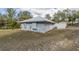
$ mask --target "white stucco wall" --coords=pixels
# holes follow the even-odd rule
[[[54,24],[42,23],[38,23],[37,26],[38,32],[46,32],[53,29],[55,27]]]
[[[58,29],[65,29],[67,27],[67,23],[63,22],[59,23],[53,24],[48,23],[50,24],[46,23],[22,23],[21,25],[21,29],[24,30],[32,31],[37,32],[42,32],[43,33],[48,31],[51,30],[56,27]]]
[[[46,32],[54,28],[55,26],[51,24],[43,23],[22,23],[21,25],[21,29],[24,30],[32,31],[37,32]]]
[[[65,29],[67,27],[67,23],[65,22],[59,22],[61,23],[57,23],[54,25],[58,28],[56,29]]]

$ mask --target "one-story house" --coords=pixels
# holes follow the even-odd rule
[[[56,23],[50,20],[48,20],[40,16],[36,16],[38,17],[33,17],[32,19],[24,20],[25,21],[20,21],[21,25],[21,30],[24,30],[36,32],[40,32],[44,33],[48,31],[53,29],[58,26]]]

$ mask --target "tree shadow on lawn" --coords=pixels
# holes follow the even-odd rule
[[[72,30],[74,31],[68,30],[53,30],[51,31],[50,31],[44,34],[40,33],[29,32],[25,31],[18,31],[9,35],[6,35],[2,37],[0,37],[0,50],[3,51],[70,51],[75,50],[75,51],[79,50],[79,39],[78,41],[79,37],[79,33],[78,35],[79,31],[76,31]]]

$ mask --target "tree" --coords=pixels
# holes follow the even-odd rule
[[[16,13],[16,9],[11,8],[7,8],[7,27],[10,29],[14,29],[17,25],[18,24],[15,20],[15,18],[14,18]],[[19,27],[19,26],[18,25],[18,27]]]
[[[7,14],[8,20],[13,20],[14,17],[16,13],[16,10],[12,8],[7,8]]]
[[[53,15],[53,21],[58,22],[65,21],[65,17],[66,19],[65,14],[63,11],[59,11]]]
[[[51,18],[50,14],[46,14],[45,18],[49,20],[51,20]]]
[[[77,11],[75,10],[69,10],[67,15],[66,15],[68,19],[68,22],[71,22],[71,24],[74,24],[75,20],[76,22],[77,16]]]
[[[7,22],[5,17],[6,16],[0,13],[0,28],[1,28],[5,27]]]
[[[77,18],[79,18],[79,9],[76,13]]]
[[[3,25],[4,27],[4,22],[2,18],[2,14],[0,14],[0,29]]]
[[[66,9],[62,11],[58,11],[58,12],[54,14],[54,18],[53,21],[60,22],[64,21],[67,22],[71,22],[72,25],[76,20],[77,17],[78,19],[79,15],[76,10],[74,10]],[[67,20],[66,21],[66,19],[67,19]]]
[[[26,11],[22,11],[18,13],[18,18],[19,20],[23,20],[32,18],[32,16],[30,12]]]

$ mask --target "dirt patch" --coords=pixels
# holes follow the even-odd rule
[[[17,30],[7,30],[9,31],[5,30],[0,31],[0,50],[3,51],[71,51],[75,50],[75,51],[79,50],[79,30],[72,30],[67,29],[63,30],[52,30],[44,34],[40,33],[29,32],[25,31]]]

